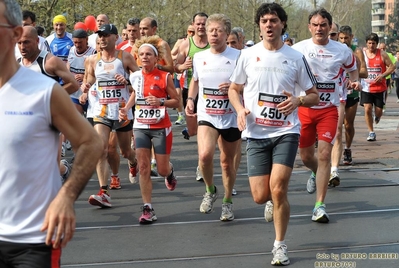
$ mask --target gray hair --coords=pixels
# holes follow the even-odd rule
[[[5,8],[4,15],[8,23],[12,26],[22,26],[22,19],[23,21],[22,12],[20,6],[15,0],[0,0],[2,2],[5,4]]]
[[[210,23],[211,22],[216,22],[223,23],[224,25],[225,32],[229,35],[231,31],[231,21],[226,15],[222,14],[213,14],[209,16],[206,22],[206,23],[205,27],[208,28],[208,26]]]

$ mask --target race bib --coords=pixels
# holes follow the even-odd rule
[[[285,116],[278,110],[277,105],[284,101],[288,98],[287,96],[267,94],[265,93],[259,93],[258,101],[255,112],[255,123],[262,126],[273,127],[284,127],[292,125],[294,118],[292,114]]]
[[[365,79],[365,83],[366,82],[370,84],[375,82],[374,81],[378,75],[380,75],[382,72],[382,68],[380,67],[374,67],[372,68],[367,68],[368,73],[368,77]]]
[[[205,101],[205,110],[207,114],[214,115],[222,115],[226,114],[231,113],[233,112],[229,104],[228,94],[223,92],[218,89],[204,88],[203,91],[203,97]]]
[[[329,106],[332,101],[332,100],[335,90],[336,85],[335,82],[318,82],[316,85],[317,91],[318,89],[320,101],[317,106],[320,107],[325,107]]]
[[[114,103],[118,103],[121,97],[122,97],[122,92],[120,91],[126,88],[125,84],[122,84],[115,80],[111,80],[107,81],[97,81],[97,87],[99,95],[99,100],[100,104],[105,105],[111,104]]]
[[[135,109],[135,117],[137,121],[138,122],[144,124],[155,124],[159,122],[166,117],[165,116],[166,111],[165,106],[152,106],[148,104],[145,100],[146,99],[138,99],[136,100]]]

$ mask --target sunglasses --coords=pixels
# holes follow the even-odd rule
[[[331,36],[336,36],[337,34],[337,32],[332,32],[328,34]]]
[[[196,32],[194,31],[187,31],[187,33],[191,33],[194,34]]]

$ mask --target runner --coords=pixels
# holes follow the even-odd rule
[[[318,105],[310,108],[301,107],[298,111],[302,126],[299,146],[300,150],[300,155],[303,162],[312,172],[307,184],[307,189],[308,193],[315,193],[317,188],[316,200],[312,216],[312,221],[323,223],[328,223],[329,219],[324,202],[330,177],[332,144],[334,143],[338,120],[338,113],[337,108],[340,104],[339,87],[341,69],[345,70],[349,76],[348,87],[355,90],[361,90],[355,58],[351,50],[344,45],[338,42],[330,41],[328,37],[332,26],[332,16],[323,8],[312,11],[308,18],[308,27],[312,35],[312,38],[296,43],[292,47],[300,52],[306,57],[311,69],[317,80],[317,89],[319,92],[320,101]],[[318,137],[317,157],[315,154],[315,148],[316,132]]]
[[[338,166],[343,152],[344,156],[343,164],[347,165],[352,165],[352,157],[351,146],[355,133],[354,124],[359,98],[359,91],[348,89],[345,86],[345,80],[348,78],[345,72],[343,72],[344,77],[343,78],[344,93],[346,93],[346,100],[343,109],[339,111],[339,117],[336,138],[332,151],[331,173],[330,175],[329,186],[334,187],[340,185],[340,180]],[[345,44],[352,49],[354,55],[355,55],[360,78],[368,78],[367,69],[362,50],[351,44],[353,36],[351,26],[341,26],[339,30],[338,41]],[[345,129],[345,150],[343,151],[342,134],[342,122],[344,123]]]
[[[166,108],[176,108],[178,105],[178,98],[177,93],[174,87],[172,75],[168,72],[157,69],[158,60],[162,58],[164,52],[161,48],[161,39],[156,36],[150,36],[137,41],[138,51],[138,56],[142,65],[142,70],[135,72],[130,75],[130,81],[134,90],[126,106],[121,108],[119,114],[120,121],[125,119],[131,111],[131,109],[135,104],[134,134],[140,177],[139,183],[143,201],[142,214],[138,221],[141,223],[151,223],[157,220],[152,204],[152,183],[150,175],[151,171],[151,151],[153,147],[157,164],[157,171],[160,176],[165,177],[165,184],[168,190],[172,191],[176,188],[177,181],[174,175],[173,166],[170,162],[170,156],[173,137],[170,119]]]
[[[186,72],[186,76],[184,78],[184,84],[182,92],[183,106],[185,109],[187,102],[188,92],[188,88],[190,84],[192,77],[192,61],[193,57],[197,52],[208,49],[210,47],[208,42],[206,32],[205,25],[208,15],[202,12],[194,14],[192,24],[195,28],[195,32],[194,36],[188,38],[180,45],[178,54],[175,66],[175,72],[180,73]],[[194,117],[187,117],[186,120],[187,127],[182,132],[185,139],[189,139],[189,137],[197,134],[197,119]]]
[[[15,46],[22,34],[22,14],[19,6],[15,0],[0,0],[0,34],[4,42],[0,42],[0,66],[8,66],[0,71],[0,120],[3,128],[0,134],[0,161],[2,165],[0,172],[0,209],[0,267],[27,267],[31,268],[60,267],[61,251],[72,238],[76,227],[76,218],[74,210],[74,203],[89,180],[94,170],[96,161],[100,155],[98,148],[101,144],[101,140],[83,117],[76,111],[64,89],[54,80],[18,65],[14,53]],[[61,181],[57,179],[59,171],[56,161],[59,136],[61,130],[71,141],[77,151],[76,156],[78,160],[67,182],[61,187]]]
[[[108,144],[110,133],[114,128],[116,130],[119,144],[122,156],[129,160],[130,172],[135,178],[137,162],[135,158],[135,153],[131,146],[132,127],[131,122],[133,118],[131,111],[123,121],[119,121],[118,110],[126,105],[126,103],[129,98],[128,81],[125,77],[131,72],[139,70],[132,56],[127,52],[116,50],[115,43],[118,37],[118,32],[116,26],[112,24],[104,24],[97,32],[100,43],[101,53],[97,54],[97,61],[90,61],[87,69],[87,77],[85,77],[83,85],[84,92],[87,92],[95,82],[98,96],[98,102],[94,104],[94,115],[93,120],[95,129],[102,139],[104,144],[103,153],[97,164],[97,174],[99,179],[100,189],[98,193],[90,196],[89,201],[91,205],[103,207],[111,207],[111,198],[108,192],[108,187],[109,169],[107,159]],[[111,180],[112,187],[120,188],[120,181]]]
[[[368,78],[363,80],[362,83],[363,88],[361,92],[361,99],[360,104],[365,108],[365,119],[369,132],[367,139],[367,141],[376,141],[376,134],[374,130],[373,118],[376,125],[378,124],[383,113],[383,107],[385,104],[385,96],[387,93],[387,86],[385,77],[392,73],[395,69],[395,65],[394,65],[385,51],[377,48],[379,41],[378,34],[372,33],[366,37],[366,49],[364,52],[368,73]],[[374,112],[374,118],[372,117]]]
[[[225,192],[222,205],[221,221],[230,221],[234,219],[232,196],[232,192],[236,177],[235,161],[237,154],[241,154],[241,132],[237,129],[236,114],[229,102],[227,92],[230,84],[229,78],[234,69],[240,51],[227,46],[227,39],[231,30],[231,22],[229,18],[222,14],[213,14],[207,19],[206,24],[207,38],[209,41],[210,49],[196,53],[193,60],[193,78],[189,89],[187,101],[186,112],[187,116],[195,117],[194,106],[194,99],[198,96],[197,116],[198,124],[198,134],[201,138],[196,140],[198,141],[199,167],[205,182],[206,190],[200,208],[201,213],[211,213],[218,194],[213,177],[213,166],[214,156],[217,143],[220,151],[220,161],[222,169],[222,179]]]
[[[80,113],[82,114],[87,111],[87,105],[81,105],[79,101],[79,97],[81,96],[82,92],[80,89],[80,85],[82,84],[84,76],[85,70],[84,62],[87,57],[96,53],[96,49],[88,46],[88,36],[87,32],[81,29],[73,31],[72,36],[74,45],[71,49],[68,58],[67,67],[72,74],[74,75],[75,79],[79,84],[79,89],[75,93],[71,94],[71,99]]]
[[[32,26],[24,26],[21,38],[18,42],[18,49],[20,50],[21,58],[16,59],[19,64],[36,72],[41,73],[53,79],[58,82],[62,79],[64,82],[63,88],[70,94],[74,94],[79,87],[79,85],[67,68],[63,61],[45,50],[40,50],[38,46],[39,39],[36,28]],[[60,138],[60,151],[57,160],[59,164],[61,179],[64,183],[69,176],[72,168],[69,162],[65,159],[61,159],[62,142]]]
[[[232,82],[229,91],[229,98],[238,115],[237,122],[239,130],[243,131],[243,136],[247,138],[247,151],[248,173],[251,192],[255,202],[259,204],[265,204],[265,216],[268,221],[274,220],[274,227],[276,235],[272,252],[273,254],[272,265],[288,265],[290,261],[287,255],[287,247],[285,241],[285,236],[290,215],[290,210],[287,195],[289,180],[291,176],[299,141],[300,123],[297,113],[297,106],[309,107],[317,104],[319,100],[314,84],[317,82],[312,74],[304,56],[283,43],[281,36],[285,33],[287,26],[287,14],[281,6],[275,3],[261,4],[256,13],[255,22],[259,27],[263,40],[250,48],[242,50],[236,67],[231,77]],[[298,96],[302,88],[306,95]],[[243,92],[243,103],[241,99],[241,92]]]

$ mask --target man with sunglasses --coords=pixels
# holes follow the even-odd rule
[[[101,52],[97,54],[97,60],[89,63],[82,87],[86,94],[91,86],[96,82],[98,100],[94,104],[94,117],[93,115],[94,128],[103,140],[104,148],[99,148],[103,153],[97,165],[97,173],[100,185],[100,189],[98,193],[90,196],[89,201],[91,205],[103,207],[111,207],[111,198],[108,192],[109,167],[107,161],[108,143],[111,131],[115,129],[121,151],[122,156],[129,160],[130,172],[136,175],[137,169],[137,162],[135,158],[135,151],[131,148],[132,126],[131,121],[133,117],[131,109],[125,120],[120,121],[118,116],[120,108],[125,106],[129,98],[128,82],[128,75],[132,72],[139,70],[133,57],[127,52],[118,50],[114,47],[118,37],[118,31],[115,25],[111,24],[105,24],[97,31]],[[112,186],[115,184],[119,184],[119,178],[117,182],[111,181]]]

